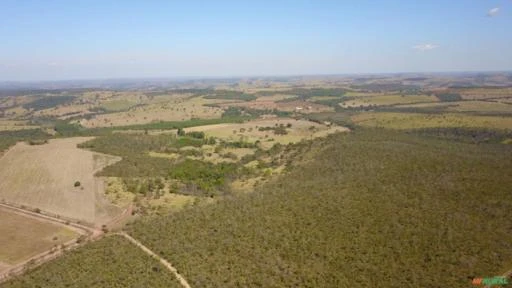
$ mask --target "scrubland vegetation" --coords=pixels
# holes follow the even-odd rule
[[[6,149],[15,144],[19,141],[26,141],[31,140],[36,141],[41,140],[43,141],[50,138],[50,134],[44,133],[41,129],[26,129],[28,130],[5,131],[0,131],[0,152]]]
[[[274,287],[278,286],[325,287],[432,287],[442,284],[451,287],[465,287],[469,282],[468,277],[479,275],[496,275],[507,269],[511,264],[512,254],[509,214],[512,209],[512,197],[508,190],[512,185],[511,146],[490,144],[476,145],[436,140],[386,131],[372,130],[330,136],[325,142],[304,143],[309,152],[301,154],[305,157],[313,152],[315,156],[279,179],[264,186],[251,194],[167,216],[142,220],[131,227],[130,233],[176,265],[194,287]]]

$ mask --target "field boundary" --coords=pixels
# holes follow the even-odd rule
[[[137,240],[129,235],[125,232],[119,232],[111,235],[119,235],[125,238],[144,252],[152,257],[156,259],[170,271],[173,273],[176,278],[184,288],[191,288],[191,287],[186,280],[182,275],[178,273],[178,271],[173,265],[163,258],[156,254],[154,252]]]
[[[61,245],[61,248],[56,250],[53,248],[32,257],[11,267],[0,274],[0,283],[4,282],[14,277],[23,273],[29,269],[31,269],[41,265],[46,262],[54,259],[61,255],[66,251],[69,251],[82,245],[88,241],[97,239],[103,235],[103,231],[85,226],[80,224],[69,222],[65,220],[46,215],[41,214],[27,210],[11,205],[4,203],[0,203],[0,207],[10,211],[14,213],[42,221],[47,222],[70,229],[78,233],[82,236],[87,236],[83,241],[77,241],[78,238],[73,239]]]

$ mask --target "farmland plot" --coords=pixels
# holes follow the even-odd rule
[[[0,238],[0,272],[24,260],[50,249],[55,246],[63,244],[79,235],[78,233],[62,226],[28,216],[19,214],[4,208],[0,208],[0,235],[3,235]]]
[[[69,218],[97,224],[107,222],[109,218],[120,212],[121,208],[111,205],[103,196],[103,180],[95,177],[94,173],[106,166],[119,160],[120,158],[79,149],[76,145],[91,138],[52,139],[48,144],[31,146],[25,143],[19,143],[10,149],[0,160],[0,199],[6,202],[20,205]]]

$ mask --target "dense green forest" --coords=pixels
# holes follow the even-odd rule
[[[111,236],[77,249],[59,258],[1,285],[4,288],[89,288],[96,287],[100,288],[127,287],[137,288],[142,287],[170,287],[181,287],[179,283],[169,271],[155,259],[147,255],[138,248],[120,236]]]
[[[460,101],[463,100],[460,94],[456,93],[438,93],[434,95],[441,101],[444,102]]]
[[[486,144],[478,145],[434,139],[383,130],[360,130],[347,134],[332,135],[324,141],[304,142],[294,147],[303,151],[296,160],[304,164],[294,166],[289,173],[261,187],[254,193],[226,199],[214,205],[193,208],[163,217],[144,219],[130,227],[131,234],[177,266],[193,287],[468,287],[471,278],[497,275],[512,267],[512,229],[510,218],[512,207],[512,147],[508,145]]]
[[[434,137],[444,139],[478,144],[479,143],[500,143],[508,139],[512,139],[512,130],[501,130],[481,128],[467,128],[459,127],[453,128],[439,127],[434,128],[414,129],[406,132],[409,133]]]
[[[151,151],[158,152],[169,152],[184,146],[201,146],[205,140],[186,137],[177,137],[173,134],[150,135],[140,134],[131,134],[115,133],[107,135],[79,144],[79,147],[111,155],[121,156],[124,159],[114,164],[106,167],[97,175],[102,176],[131,177],[165,177],[170,173],[173,162],[168,159],[151,157],[146,154]]]

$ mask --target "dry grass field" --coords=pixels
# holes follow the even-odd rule
[[[103,180],[95,177],[94,173],[109,164],[118,161],[117,157],[95,153],[77,148],[76,145],[91,138],[52,139],[48,144],[31,146],[21,142],[14,146],[0,158],[0,199],[13,203],[55,214],[65,217],[92,223],[104,223],[114,215],[121,212],[119,208],[111,205],[103,196]],[[80,181],[80,186],[75,187],[75,181]]]
[[[153,122],[166,121],[182,121],[194,118],[209,119],[221,117],[223,110],[218,108],[203,106],[206,104],[213,104],[219,102],[227,102],[224,100],[219,101],[215,99],[204,99],[200,97],[189,99],[173,99],[166,102],[155,103],[135,108],[122,112],[98,115],[89,120],[85,119],[79,121],[81,125],[88,128],[99,127],[124,126],[129,125],[145,124]]]
[[[413,129],[420,128],[443,127],[463,127],[482,128],[505,129],[512,129],[512,117],[488,116],[478,116],[458,114],[426,114],[406,113],[384,112],[370,112],[368,113],[361,113],[353,116],[352,121],[356,124],[368,127],[380,127],[396,129]]]
[[[470,89],[457,89],[455,92],[461,95],[463,99],[468,100],[494,99],[504,98],[508,98],[512,97],[512,88],[472,88]]]
[[[219,106],[226,108],[231,106],[234,107],[243,107],[253,109],[268,109],[289,112],[313,113],[326,112],[330,112],[335,110],[331,107],[315,103],[309,101],[297,100],[285,102],[277,102],[279,98],[267,97],[261,97],[253,101],[243,102],[230,103],[226,103]],[[281,98],[284,97],[290,98],[290,96],[281,96]]]
[[[168,192],[169,187],[165,188],[167,192],[157,198],[155,197],[137,197],[134,193],[127,191],[122,179],[117,177],[108,177],[107,182],[106,195],[109,200],[113,203],[120,206],[128,206],[136,201],[138,206],[146,207],[147,210],[163,212],[175,212],[180,210],[189,205],[192,205],[198,197],[194,196],[171,193]]]
[[[31,129],[38,128],[38,126],[29,125],[27,121],[19,120],[8,120],[0,119],[0,131],[9,131],[27,129]]]
[[[9,266],[17,264],[29,258],[37,255],[50,249],[55,246],[63,244],[77,237],[79,234],[67,228],[28,216],[22,215],[4,208],[0,208],[0,217],[1,221],[0,230],[0,273],[4,269],[9,268]]]
[[[92,104],[74,104],[70,105],[65,106],[61,105],[55,107],[37,111],[32,114],[37,117],[46,117],[44,116],[56,117],[60,119],[65,119],[76,116],[81,116],[86,115],[92,113],[88,110],[95,106]]]
[[[401,105],[396,107],[414,107],[418,108],[433,107],[446,107],[446,111],[465,112],[512,112],[512,105],[502,101],[491,102],[487,101],[459,101],[455,102],[447,102],[429,103],[425,103],[405,105]]]
[[[355,99],[349,100],[341,103],[340,105],[343,107],[354,107],[374,105],[384,105],[403,104],[407,103],[430,102],[437,102],[438,100],[435,96],[419,95],[407,95],[403,96],[399,95],[372,95],[370,96],[359,96]]]
[[[238,124],[222,124],[201,126],[184,129],[186,132],[195,131],[202,131],[207,135],[223,139],[229,141],[237,141],[241,140],[251,142],[260,141],[263,148],[269,148],[276,143],[286,144],[294,142],[298,142],[303,139],[307,139],[326,136],[328,134],[339,132],[348,131],[347,128],[336,126],[331,127],[306,120],[297,120],[289,118],[276,118],[272,119],[261,119]],[[291,123],[291,127],[287,129],[288,134],[284,135],[277,135],[272,131],[260,131],[260,127],[275,127],[281,125],[286,126]]]

